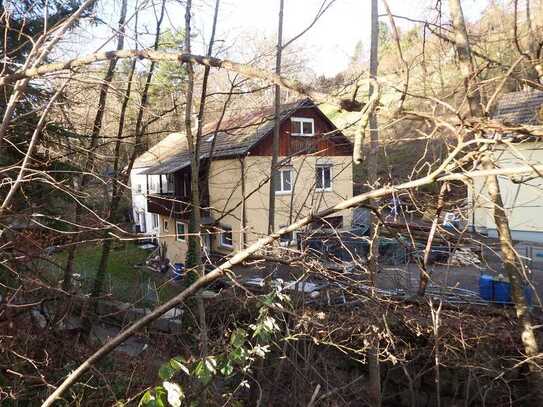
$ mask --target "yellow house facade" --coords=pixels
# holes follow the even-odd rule
[[[272,133],[273,129],[273,116],[260,112],[258,114],[224,123],[222,131],[204,132],[201,146],[202,154],[201,163],[205,163],[213,150],[213,157],[209,162],[208,197],[202,197],[202,235],[200,236],[204,254],[227,255],[248,245],[266,235],[268,229]],[[276,175],[275,208],[275,229],[287,225],[309,214],[334,205],[353,196],[352,144],[324,115],[312,101],[306,100],[283,107],[280,131],[280,167]],[[186,150],[184,136],[180,134],[178,147],[174,148],[170,156],[162,159],[155,165],[138,171],[147,177],[154,189],[148,192],[148,210],[159,225],[155,232],[155,237],[167,246],[167,257],[174,263],[184,263],[187,255],[190,212],[190,160]],[[339,229],[350,228],[352,220],[351,210],[347,210],[332,217],[321,220],[318,226]],[[280,244],[284,246],[296,245],[296,234],[282,238]],[[227,126],[235,127],[243,130],[225,130]]]

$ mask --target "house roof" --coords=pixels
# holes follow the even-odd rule
[[[495,112],[493,118],[506,123],[515,124],[538,125],[542,124],[542,116],[541,108],[543,105],[543,92],[536,90],[523,91],[513,92],[505,94],[500,98]]]
[[[216,138],[213,158],[222,158],[233,157],[245,154],[274,129],[274,111],[273,106],[222,120],[218,129],[218,121],[208,123],[203,127],[200,148],[200,159],[209,158],[213,134]],[[146,168],[141,174],[166,174],[175,172],[190,165],[191,156],[185,134],[174,132],[138,158],[135,164],[135,168]],[[304,99],[292,103],[281,105],[280,121],[288,118],[300,108],[313,107],[317,106],[309,99]]]

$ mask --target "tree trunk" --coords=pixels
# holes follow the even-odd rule
[[[156,64],[152,62],[147,74],[136,121],[136,138],[134,148],[130,156],[125,178],[121,182],[126,183],[135,160],[142,151],[144,131],[143,118],[144,112],[148,104],[148,94],[154,71]],[[107,266],[112,242],[106,234],[102,249],[102,254],[91,294],[91,298],[97,298],[102,292],[107,272]],[[120,151],[120,144],[122,133],[124,126],[124,115],[126,108],[124,104],[128,102],[128,98],[131,88],[131,82],[133,71],[129,73],[129,84],[123,103],[117,136],[116,146],[115,169],[118,169],[118,163]],[[108,220],[112,222],[116,219],[117,212],[121,197],[121,193],[118,189],[117,179],[114,179],[111,202]],[[163,0],[159,17],[156,26],[156,32],[154,44],[154,50],[158,49],[161,31],[161,27],[165,12],[165,0]],[[135,68],[134,62],[130,70]]]
[[[439,192],[435,216],[429,234],[426,246],[425,248],[423,261],[421,265],[419,287],[417,295],[421,297],[425,295],[425,291],[429,281],[430,277],[430,272],[428,268],[429,257],[431,253],[431,249],[433,241],[435,234],[444,205],[444,200],[446,192],[448,188],[448,183],[444,182],[441,187]]]
[[[512,286],[512,295],[518,319],[521,325],[521,338],[527,358],[535,358],[538,353],[537,339],[531,321],[523,291],[524,280],[521,271],[521,264],[514,249],[507,216],[503,207],[503,202],[497,176],[488,176],[486,180],[489,196],[494,208],[494,220],[498,233],[504,267]],[[449,6],[455,31],[455,41],[470,107],[470,113],[474,116],[481,116],[483,111],[480,102],[479,90],[476,85],[475,74],[468,37],[460,0],[449,0]],[[541,388],[543,376],[532,359],[529,365],[532,378],[534,382],[534,388],[537,392],[536,396],[541,402]],[[484,169],[493,169],[493,164],[488,156],[483,156],[482,161]]]
[[[368,355],[369,383],[369,400],[372,407],[381,407],[381,384],[379,354],[379,338],[376,336],[371,345]],[[368,182],[371,188],[375,188],[377,180],[378,142],[379,142],[378,123],[375,109],[370,113],[369,120],[370,148],[367,156]],[[371,0],[371,34],[370,57],[370,79],[376,79],[378,67],[378,41],[379,35],[378,4],[378,0]],[[379,231],[378,219],[371,211],[370,216],[370,233],[371,239],[368,266],[370,275],[371,285],[375,287],[378,269]],[[370,98],[376,90],[371,82],[370,84],[369,93]],[[369,204],[377,206],[378,202],[374,201]]]
[[[268,234],[272,233],[275,228],[275,193],[277,177],[276,178],[279,152],[280,126],[281,100],[281,90],[280,86],[276,84],[274,87],[274,129],[273,138],[272,157],[270,171],[270,179],[268,227]],[[284,0],[279,0],[279,9],[278,30],[275,73],[279,75],[281,74],[282,52],[283,10],[284,10]]]
[[[540,359],[538,345],[534,327],[532,323],[531,318],[524,294],[523,289],[526,283],[522,269],[522,264],[514,248],[507,216],[504,208],[497,176],[490,176],[486,178],[488,194],[493,206],[493,217],[498,234],[500,244],[501,256],[503,263],[504,269],[510,282],[512,291],[512,298],[515,304],[516,314],[521,326],[521,339],[524,347],[525,357],[529,360],[528,364],[530,371],[530,375],[533,382],[534,397],[543,405],[543,373],[538,365],[538,360]],[[493,169],[494,165],[487,155],[482,161],[484,169]]]
[[[208,179],[211,162],[202,167],[202,174],[200,170],[200,143],[205,122],[205,113],[208,81],[210,70],[209,65],[204,68],[197,120],[197,128],[195,136],[192,131],[192,109],[194,86],[194,69],[192,63],[187,63],[188,83],[185,112],[185,130],[191,154],[191,220],[189,226],[189,245],[187,257],[187,266],[193,269],[198,279],[205,274],[202,258],[201,214],[202,204],[202,198],[200,194],[200,181],[207,184],[202,188],[205,194],[208,195]],[[205,306],[203,298],[199,295],[196,300],[200,329],[200,351],[202,358],[208,355],[208,339]],[[190,34],[191,30],[191,12],[192,0],[186,2],[185,25],[185,46],[187,54],[191,52]],[[207,58],[212,56],[219,11],[220,0],[216,0],[211,36],[207,51]],[[205,393],[202,393],[200,402],[205,403]]]
[[[460,0],[449,0],[449,8],[455,35],[455,39],[456,49],[458,56],[460,68],[464,81],[464,85],[469,106],[469,112],[471,116],[482,116],[481,98],[477,83],[475,80],[475,70],[471,54],[471,50],[466,27],[462,8]]]
[[[368,174],[368,183],[373,189],[377,180],[378,143],[379,143],[378,123],[376,114],[372,111],[369,116],[369,133],[370,137],[369,146],[369,150],[366,158],[366,162]],[[378,5],[377,0],[372,0],[371,5],[371,35],[370,58],[370,79],[376,79],[378,67],[378,39],[379,35],[378,16]],[[372,238],[372,243],[370,246],[370,254],[368,264],[370,275],[370,283],[374,285],[377,272],[378,252],[378,237],[375,232],[378,219],[373,213],[370,213],[370,235]],[[369,99],[376,90],[370,82],[369,93]],[[376,201],[371,204],[375,205]]]
[[[197,137],[195,138],[192,131],[192,111],[195,75],[193,64],[190,62],[186,64],[187,76],[187,83],[185,113],[184,121],[185,127],[185,132],[191,154],[191,216],[189,226],[188,249],[186,267],[193,270],[197,276],[201,274],[200,268],[202,263],[201,256],[200,238],[201,228],[201,221],[199,181],[199,141]],[[185,52],[191,53],[191,12],[192,0],[186,1],[185,22]]]
[[[87,154],[84,166],[84,171],[79,184],[76,190],[84,192],[86,187],[90,180],[88,174],[92,169],[94,165],[94,151],[97,147],[105,111],[108,93],[112,82],[118,60],[117,58],[113,58],[110,62],[103,80],[100,87],[98,105],[93,125],[90,142],[87,150]],[[76,234],[69,248],[62,286],[63,290],[68,291],[72,289],[72,279],[74,268],[75,252],[77,248],[77,241],[81,238]],[[127,1],[123,0],[121,7],[121,14],[118,22],[119,32],[117,42],[117,51],[122,50],[124,46],[124,34],[125,30],[124,26],[126,18],[127,5]],[[75,207],[74,222],[75,228],[82,221],[83,209],[80,203],[76,202]]]

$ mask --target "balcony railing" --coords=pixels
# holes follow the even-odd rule
[[[172,194],[154,194],[148,195],[147,200],[148,212],[181,219],[188,219],[190,215],[190,206],[188,197],[176,197]]]
[[[179,219],[188,220],[190,217],[191,206],[190,201],[190,197],[176,197],[172,194],[160,194],[156,193],[147,196],[147,208],[148,212]],[[201,215],[203,224],[210,223],[211,212],[209,208],[201,208]]]
[[[309,154],[313,153],[317,151],[318,143],[313,137],[290,137],[289,154],[299,154],[297,153],[305,154]]]

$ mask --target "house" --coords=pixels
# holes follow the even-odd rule
[[[156,236],[159,231],[159,219],[158,214],[150,213],[147,209],[148,196],[152,193],[158,193],[160,189],[156,182],[158,177],[148,176],[142,172],[172,156],[181,147],[179,142],[183,139],[183,135],[176,133],[172,133],[164,139],[137,158],[130,174],[130,183],[132,199],[133,218],[138,232],[146,234],[150,236]],[[164,192],[167,188],[167,183],[165,188],[161,188]],[[168,179],[172,179],[171,175]]]
[[[202,194],[202,246],[208,252],[226,255],[251,243],[267,234],[269,199],[269,184],[274,124],[273,109],[267,108],[259,111],[248,112],[221,122],[219,129],[217,123],[210,123],[204,126],[201,142],[200,168],[210,161],[208,192]],[[334,125],[311,100],[306,99],[282,106],[280,116],[280,149],[276,196],[275,225],[280,228],[312,212],[334,205],[353,195],[352,144]],[[190,216],[191,176],[190,155],[185,135],[175,132],[138,158],[131,176],[134,212],[147,233],[152,233],[168,247],[168,257],[174,262],[184,263],[187,250],[187,233]],[[351,210],[320,220],[320,226],[349,228],[352,220]],[[283,245],[294,244],[296,235],[283,237]]]
[[[498,178],[505,210],[508,216],[513,240],[543,243],[543,178],[539,176],[510,177],[500,176]],[[508,125],[543,125],[543,91],[520,91],[503,95],[499,101],[493,118]],[[532,164],[539,165],[543,164],[543,143],[534,137],[517,134],[511,134],[502,137],[511,142],[512,149],[499,144],[493,154],[493,158],[499,168],[504,168]],[[478,232],[488,233],[489,237],[497,237],[496,227],[493,218],[493,209],[486,192],[486,182],[484,178],[475,178],[469,198],[473,209],[471,223]]]

